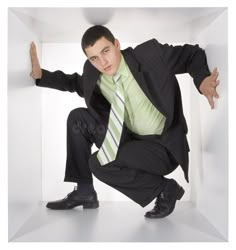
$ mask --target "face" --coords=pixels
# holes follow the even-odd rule
[[[114,44],[106,39],[107,38],[103,37],[98,40],[97,40],[93,46],[90,46],[85,49],[86,54],[88,58],[94,67],[102,73],[108,75],[112,76],[116,73],[118,69],[120,64],[121,58],[120,44],[118,40],[116,38]]]

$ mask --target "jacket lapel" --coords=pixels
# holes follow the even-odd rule
[[[166,116],[166,112],[163,107],[160,100],[161,100],[161,96],[156,96],[156,94],[154,99],[153,94],[151,94],[150,90],[148,87],[148,83],[145,78],[145,74],[149,74],[148,73],[144,71],[140,63],[136,60],[134,56],[131,48],[127,48],[129,49],[122,51],[122,53],[128,66],[134,77],[136,81],[139,85],[140,87],[151,102],[160,112]],[[152,85],[154,84],[152,83],[151,83]]]

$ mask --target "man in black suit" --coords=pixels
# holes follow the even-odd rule
[[[67,157],[65,177],[64,181],[77,183],[77,187],[64,199],[48,203],[47,207],[51,209],[69,209],[79,206],[86,208],[97,208],[99,204],[96,191],[93,186],[92,174],[105,183],[118,190],[143,207],[147,205],[156,198],[155,207],[144,215],[148,218],[162,218],[167,216],[174,210],[176,201],[181,199],[184,194],[184,189],[173,179],[163,177],[172,172],[180,165],[188,183],[188,155],[189,149],[186,136],[187,132],[187,125],[183,113],[181,95],[178,83],[175,76],[177,74],[188,73],[193,77],[194,83],[199,92],[207,97],[211,108],[215,108],[213,98],[219,98],[216,88],[219,83],[216,67],[211,74],[208,68],[205,52],[197,45],[172,46],[167,44],[161,44],[155,39],[149,40],[133,49],[129,48],[121,51],[119,42],[105,26],[96,25],[88,29],[84,34],[82,40],[82,48],[88,59],[85,63],[82,76],[76,73],[69,75],[60,71],[50,72],[40,68],[34,43],[31,44],[32,77],[36,80],[36,86],[53,88],[63,91],[77,92],[79,96],[85,98],[87,108],[77,108],[70,113],[67,122]],[[99,149],[91,155],[91,148],[94,142]]]

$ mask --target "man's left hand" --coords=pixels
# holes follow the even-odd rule
[[[210,76],[206,77],[202,82],[199,88],[199,89],[201,92],[207,99],[211,107],[211,109],[214,109],[214,104],[213,97],[218,98],[219,98],[219,96],[216,90],[216,88],[219,84],[220,82],[221,81],[217,80],[219,73],[217,70],[217,68],[214,68],[214,69]]]

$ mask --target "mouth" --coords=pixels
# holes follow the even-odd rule
[[[105,68],[104,69],[105,71],[109,71],[110,70],[112,66],[111,65]]]

